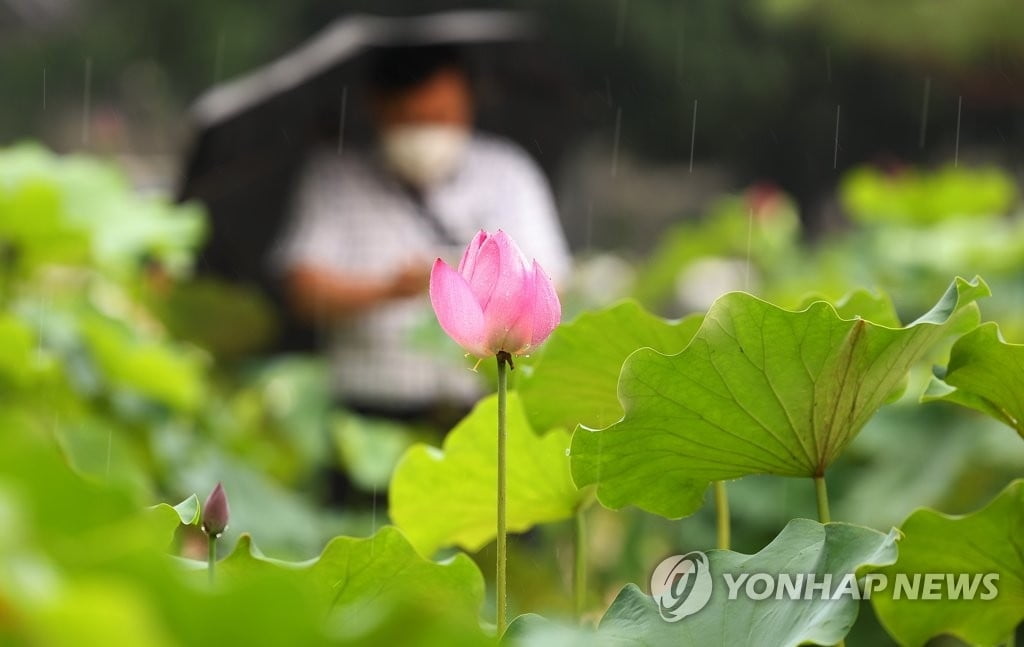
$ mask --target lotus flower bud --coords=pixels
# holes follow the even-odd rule
[[[210,537],[219,537],[227,528],[230,514],[228,500],[221,483],[219,482],[208,497],[203,507],[201,521],[203,531]]]
[[[457,271],[438,258],[435,262],[430,277],[430,298],[439,322],[446,333],[468,352],[478,357],[494,356],[503,351],[512,355],[523,354],[540,345],[560,322],[561,307],[551,279],[535,260],[531,263],[507,234],[500,230],[493,234],[480,230],[462,256]]]

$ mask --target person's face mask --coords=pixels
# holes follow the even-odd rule
[[[383,156],[390,168],[401,178],[416,188],[423,189],[450,176],[462,158],[469,135],[468,130],[463,127],[439,124],[418,124],[391,127],[382,134],[381,145]]]

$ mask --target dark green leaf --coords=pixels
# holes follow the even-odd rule
[[[954,635],[971,644],[993,646],[1003,643],[1024,618],[1024,482],[1017,480],[984,508],[966,516],[949,516],[930,509],[922,509],[910,515],[900,528],[906,536],[901,542],[899,558],[895,565],[881,570],[888,577],[891,591],[895,586],[895,578],[902,573],[912,579],[931,574],[940,574],[939,599],[911,599],[905,594],[898,599],[893,595],[873,595],[871,599],[879,618],[888,631],[903,645],[924,645],[932,637],[944,634]],[[965,588],[958,599],[953,599],[945,573],[976,589],[969,600]],[[998,575],[997,596],[986,600],[986,587],[976,580],[989,573]],[[919,593],[924,584],[920,582],[916,585]]]
[[[793,647],[804,644],[833,645],[841,641],[855,622],[859,607],[859,595],[849,591],[835,599],[821,599],[817,594],[794,600],[774,594],[763,600],[755,600],[745,595],[747,580],[740,584],[734,599],[729,599],[730,588],[724,574],[736,581],[745,574],[749,577],[759,573],[771,575],[789,574],[791,581],[813,575],[816,582],[823,582],[828,575],[830,593],[841,591],[844,577],[854,577],[867,567],[891,564],[896,561],[898,532],[885,534],[860,526],[835,523],[823,525],[803,518],[790,522],[770,544],[754,555],[717,550],[708,553],[711,588],[710,600],[700,610],[675,622],[662,620],[657,602],[631,583],[622,590],[602,619],[596,633],[573,632],[534,616],[518,617],[508,632],[521,645],[634,645],[648,647],[700,647],[724,645],[770,645],[774,647]],[[766,584],[757,584],[755,590],[764,592]]]
[[[799,312],[787,311],[745,293],[726,294],[714,304],[691,343],[681,352],[670,357],[646,348],[633,353],[623,366],[618,389],[627,409],[623,420],[601,431],[577,430],[573,437],[571,466],[575,482],[581,487],[596,483],[599,501],[615,509],[631,504],[666,517],[686,516],[699,508],[709,482],[759,473],[798,477],[821,476],[879,407],[901,388],[910,367],[945,335],[952,322],[964,317],[978,318],[975,300],[989,293],[980,277],[972,281],[957,278],[934,308],[906,328],[889,328],[858,317],[842,318],[829,303],[818,302]]]
[[[950,401],[983,412],[1011,427],[1024,437],[1024,345],[1006,343],[1002,338],[997,324],[989,322],[982,325],[957,340],[952,349],[948,365],[945,370],[943,379],[934,379],[923,397],[923,401]]]

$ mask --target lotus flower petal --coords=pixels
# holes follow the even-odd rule
[[[475,254],[472,258],[466,258],[463,264],[467,270],[458,272],[468,283],[477,302],[484,311],[497,284],[501,270],[501,252],[493,237],[488,236],[481,243]]]
[[[534,276],[532,272],[525,276],[524,280],[520,287],[517,303],[509,314],[512,323],[506,327],[497,327],[489,328],[491,335],[491,346],[496,350],[504,350],[513,354],[519,354],[529,347],[532,336],[533,322],[532,308],[535,297]]]
[[[482,357],[504,351],[514,354],[523,353],[543,342],[560,321],[561,313],[560,303],[551,280],[536,261],[529,262],[512,239],[499,229],[495,234],[479,231],[465,250],[456,272],[439,258],[435,263],[430,280],[430,297],[439,321],[445,332],[470,353]]]
[[[472,275],[477,256],[482,245],[490,236],[485,230],[479,230],[467,247],[463,254],[458,267],[458,273],[464,277],[468,277]]]
[[[474,269],[473,278],[467,277],[484,313],[485,321],[492,338],[500,337],[513,326],[520,317],[529,298],[526,282],[529,276],[523,255],[509,236],[500,230],[485,241],[481,247]]]
[[[441,259],[436,259],[431,272],[429,290],[430,299],[442,329],[465,350],[479,357],[484,357],[492,354],[484,344],[486,331],[483,312],[466,280]]]
[[[552,332],[559,325],[561,318],[561,309],[560,302],[552,281],[535,260],[533,266],[534,281],[533,279],[534,297],[531,312],[533,320],[530,347],[533,348],[543,343]]]

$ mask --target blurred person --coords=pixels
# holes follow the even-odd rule
[[[414,422],[427,422],[447,429],[482,395],[479,379],[459,353],[442,354],[413,341],[415,330],[433,319],[426,294],[432,261],[439,255],[452,262],[479,229],[507,231],[520,245],[527,256],[537,259],[559,285],[569,271],[570,257],[549,187],[540,168],[524,151],[510,141],[473,131],[474,99],[470,78],[460,52],[454,47],[438,45],[381,49],[368,68],[370,107],[376,131],[376,146],[361,153],[323,149],[312,157],[298,183],[290,224],[274,255],[291,302],[300,315],[329,328],[333,386],[341,405],[360,414]]]

